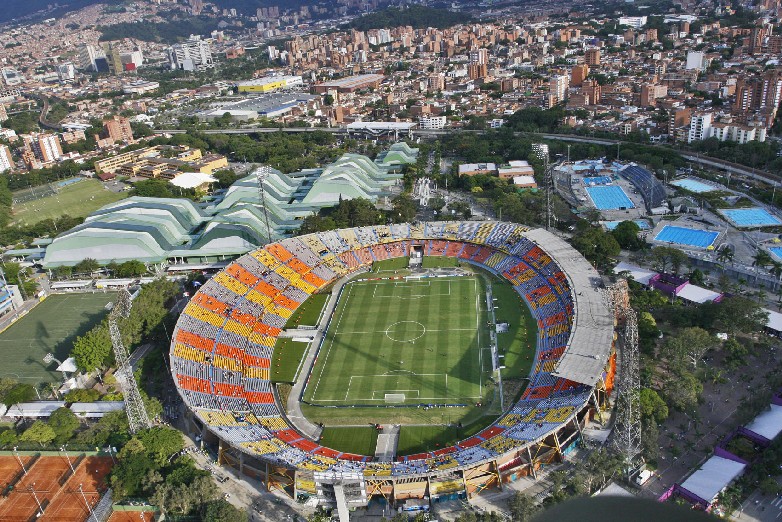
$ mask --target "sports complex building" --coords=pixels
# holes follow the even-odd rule
[[[289,236],[300,227],[302,219],[324,208],[336,206],[341,199],[363,198],[375,203],[390,195],[390,189],[400,182],[402,166],[416,162],[418,149],[409,147],[405,142],[392,145],[373,161],[364,155],[345,154],[323,168],[309,169],[287,174],[273,169],[262,179],[262,191],[255,173],[238,180],[218,197],[206,203],[196,203],[188,199],[131,197],[103,207],[86,218],[83,223],[59,235],[47,246],[42,264],[46,269],[74,265],[86,258],[96,259],[101,265],[138,259],[146,264],[196,266],[230,260],[272,240],[276,241]]]
[[[341,515],[350,507],[366,505],[374,496],[394,504],[414,499],[433,502],[444,499],[465,498],[524,476],[534,476],[540,467],[562,460],[577,446],[586,422],[604,406],[615,380],[614,318],[602,298],[600,276],[586,260],[561,239],[547,231],[505,222],[423,222],[419,223],[353,228],[288,238],[242,256],[202,286],[179,317],[170,350],[171,370],[179,393],[192,412],[190,427],[202,434],[205,443],[218,449],[219,462],[296,498],[310,497],[325,505],[337,505]],[[302,372],[289,398],[287,411],[272,382],[273,351],[291,314],[312,295],[387,259],[451,258],[508,282],[528,309],[538,327],[527,387],[494,420],[457,443],[414,454],[378,457],[331,449],[302,433],[311,433],[312,424],[290,409],[290,403],[304,400],[314,379],[309,370]],[[430,404],[438,399],[414,395],[401,405],[405,391],[380,383],[380,408],[419,408],[424,400]],[[414,344],[400,346],[420,355],[407,374],[423,379],[414,370],[430,349],[425,341]],[[323,342],[310,345],[316,359],[323,357]],[[493,353],[491,367],[496,370],[501,364]],[[350,405],[334,405],[333,413]]]

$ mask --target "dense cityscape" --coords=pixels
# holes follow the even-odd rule
[[[775,520],[782,514],[782,207],[776,195],[782,176],[782,38],[778,0],[633,0],[588,3],[553,0],[465,0],[415,3],[380,0],[122,0],[8,0],[0,18],[0,520],[396,521],[479,521],[692,519]]]

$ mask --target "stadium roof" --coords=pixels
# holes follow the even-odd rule
[[[609,358],[613,336],[613,318],[601,294],[602,280],[596,270],[566,242],[548,231],[541,229],[535,229],[525,233],[526,237],[538,244],[560,267],[568,277],[574,300],[574,322],[571,336],[564,353],[553,374],[559,377],[591,386],[595,384],[602,375]]]
[[[681,484],[680,487],[710,504],[721,491],[729,485],[745,470],[746,464],[715,455],[709,459],[694,473]]]

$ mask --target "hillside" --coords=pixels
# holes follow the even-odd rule
[[[347,24],[345,28],[352,28],[363,31],[371,29],[385,28],[410,25],[414,28],[425,28],[430,27],[445,28],[462,23],[470,23],[472,19],[469,14],[442,9],[433,8],[422,6],[413,6],[401,9],[393,8],[386,9],[359,17]]]
[[[39,18],[44,18],[57,17],[74,10],[80,9],[86,6],[98,3],[104,3],[106,0],[59,0],[55,3],[50,0],[6,0],[2,2],[2,9],[0,9],[0,23],[4,23],[20,19],[24,17]],[[48,7],[56,4],[58,7],[50,8]]]

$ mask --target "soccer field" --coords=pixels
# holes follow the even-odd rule
[[[486,382],[491,370],[490,354],[486,334],[486,310],[484,284],[478,276],[439,278],[364,280],[347,283],[331,321],[304,394],[305,401],[320,406],[420,404],[473,404],[482,399]]]
[[[98,180],[84,180],[61,188],[56,194],[41,198],[13,205],[13,224],[18,225],[30,225],[46,219],[55,219],[65,215],[73,217],[84,217],[103,206],[127,197],[127,193],[119,193],[108,191]]]
[[[33,384],[40,382],[57,382],[63,376],[55,371],[56,363],[49,365],[43,362],[43,358],[49,351],[62,361],[68,356],[76,337],[85,333],[96,324],[108,313],[105,309],[106,304],[117,296],[113,293],[92,293],[51,295],[35,307],[31,311],[0,334],[0,376],[13,378],[22,382]]]

